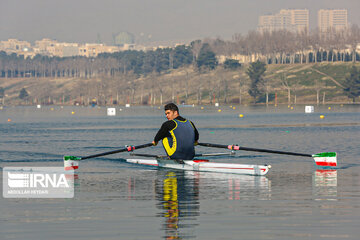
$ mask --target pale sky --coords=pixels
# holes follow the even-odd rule
[[[317,10],[324,9],[343,8],[348,9],[349,22],[360,25],[360,0],[0,0],[0,40],[6,40],[10,38],[15,38],[32,42],[45,38],[55,39],[62,42],[96,42],[99,34],[101,40],[108,44],[112,44],[112,34],[124,31],[132,32],[139,40],[141,34],[146,38],[151,35],[151,41],[172,40],[193,40],[219,36],[224,39],[230,39],[236,33],[246,34],[250,30],[256,30],[259,15],[276,13],[283,8],[306,8],[310,10],[310,28],[315,28],[317,23]]]

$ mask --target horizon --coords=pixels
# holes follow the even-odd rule
[[[105,0],[100,3],[95,0],[81,0],[74,2],[67,0],[60,2],[55,1],[35,0],[30,2],[25,0],[3,0],[0,4],[0,41],[14,38],[32,43],[43,38],[48,38],[62,42],[93,43],[99,40],[107,45],[113,45],[112,36],[119,32],[126,31],[135,35],[136,43],[145,45],[157,42],[188,42],[199,39],[218,37],[227,41],[235,34],[245,34],[251,30],[256,30],[259,16],[276,13],[283,9],[309,9],[310,14],[309,19],[311,30],[317,27],[317,10],[322,9],[348,9],[348,23],[360,25],[360,16],[356,13],[360,8],[360,1],[356,0],[317,0],[315,4],[308,0],[300,2],[293,0],[273,0],[270,4],[268,0],[243,1],[235,0],[198,0],[194,1],[184,0],[175,0],[171,2],[163,0],[139,0],[135,1],[127,0]]]

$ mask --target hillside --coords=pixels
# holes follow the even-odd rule
[[[253,102],[247,92],[249,87],[249,79],[246,73],[247,65],[237,70],[225,70],[220,66],[216,70],[199,73],[191,67],[166,72],[161,74],[152,74],[140,78],[130,73],[113,78],[105,77],[98,77],[89,79],[81,78],[0,78],[0,85],[5,91],[4,105],[45,104],[71,105],[77,103],[86,105],[94,101],[102,105],[112,105],[112,103],[125,104],[158,104],[172,101],[190,104],[212,104],[216,102],[232,104],[238,103],[241,97],[241,104],[249,104]],[[346,76],[353,63],[319,63],[317,64],[285,64],[267,65],[265,89],[268,89],[269,104],[275,104],[275,95],[278,104],[300,104],[321,102],[334,103],[347,103],[352,101],[342,94]],[[28,99],[20,99],[19,94],[22,88],[26,89],[29,95]],[[265,95],[261,104],[265,104]],[[356,66],[360,67],[357,62]]]

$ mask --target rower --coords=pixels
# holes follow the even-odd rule
[[[174,103],[166,104],[164,108],[166,117],[169,121],[164,122],[154,138],[153,145],[157,145],[160,140],[162,140],[162,143],[167,155],[170,159],[181,160],[190,160],[194,158],[195,154],[195,150],[194,146],[196,145],[199,138],[199,134],[195,126],[191,121],[184,118],[179,115],[179,109]]]

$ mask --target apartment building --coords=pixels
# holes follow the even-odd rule
[[[77,56],[79,52],[79,44],[75,43],[55,43],[54,45],[50,46],[47,47],[46,50],[48,54],[48,55],[52,56],[65,57]]]
[[[307,31],[309,28],[309,9],[281,9],[280,12],[273,15],[264,15],[259,17],[258,31],[263,32],[268,31],[270,32],[280,30],[285,30],[293,32],[298,32]]]
[[[59,43],[55,40],[49,39],[47,38],[43,38],[45,39],[35,41],[35,44],[33,48],[34,52],[38,53],[36,54],[48,55],[48,53],[47,48],[55,46],[55,44]]]
[[[0,51],[12,52],[16,53],[18,52],[29,51],[30,47],[31,49],[31,45],[30,43],[26,41],[22,41],[17,39],[9,39],[6,41],[1,41],[0,44]]]
[[[80,46],[78,55],[82,56],[91,57],[96,57],[98,54],[103,53],[112,53],[117,52],[123,50],[119,47],[115,46],[107,46],[103,44],[92,44],[86,43],[88,44],[82,45]]]
[[[345,29],[349,28],[348,27],[348,13],[346,9],[320,9],[318,12],[318,27],[320,32],[323,33],[328,32],[332,30],[337,31]]]
[[[45,38],[44,39],[35,41],[35,43],[33,46],[28,42],[15,39],[9,39],[6,41],[0,41],[0,51],[4,51],[9,54],[14,53],[18,55],[23,55],[25,58],[30,57],[32,58],[37,55],[63,57],[79,56],[92,57],[96,57],[102,53],[112,53],[121,51],[132,50],[139,48],[145,51],[145,47],[132,44],[124,44],[121,46],[108,46],[104,44],[86,43],[84,44],[59,42],[56,40]]]

